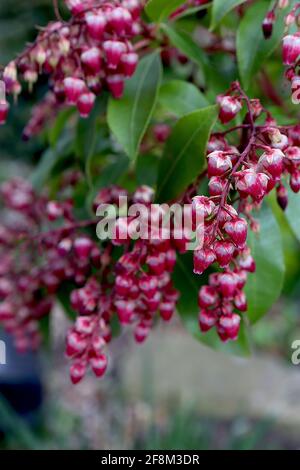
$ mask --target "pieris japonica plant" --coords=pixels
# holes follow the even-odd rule
[[[60,303],[73,323],[66,333],[66,355],[70,361],[70,375],[73,383],[80,383],[90,368],[98,378],[104,375],[109,364],[110,342],[125,329],[130,329],[137,343],[143,343],[158,322],[170,322],[176,314],[198,339],[216,347],[222,344],[236,352],[248,352],[247,333],[252,324],[268,312],[279,296],[284,277],[283,247],[279,220],[285,219],[295,229],[300,223],[300,200],[296,201],[300,186],[300,130],[298,104],[300,97],[300,2],[285,0],[212,0],[67,0],[53,2],[53,21],[40,27],[35,40],[1,69],[2,94],[0,104],[0,123],[4,126],[24,89],[34,90],[42,84],[43,96],[34,106],[23,133],[24,140],[41,139],[45,149],[28,180],[17,178],[6,181],[1,185],[2,215],[0,229],[0,325],[11,334],[19,352],[40,347],[53,306]]]

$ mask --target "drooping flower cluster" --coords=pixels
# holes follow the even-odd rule
[[[0,279],[0,324],[14,336],[16,346],[20,352],[40,345],[39,321],[49,315],[56,298],[67,286],[73,286],[70,295],[70,306],[78,314],[78,318],[68,334],[66,354],[72,360],[71,379],[75,383],[82,379],[90,365],[97,377],[104,375],[107,364],[107,345],[111,338],[110,320],[116,315],[120,324],[132,326],[136,341],[140,343],[146,339],[154,323],[156,311],[164,321],[169,321],[173,315],[179,294],[173,287],[171,277],[176,261],[176,248],[185,249],[182,240],[139,240],[134,245],[130,239],[121,237],[118,231],[115,240],[104,242],[102,247],[94,239],[97,220],[76,222],[73,216],[72,201],[54,201],[36,194],[29,183],[16,179],[3,184],[0,190],[5,209],[4,216],[5,220],[0,231],[1,266]],[[111,187],[99,192],[95,200],[95,207],[102,203],[116,203],[120,195],[129,195],[120,187]],[[151,188],[143,186],[137,189],[130,200],[134,202],[149,204],[153,195]],[[124,254],[118,259],[113,258],[115,247],[124,247]],[[117,218],[117,225],[126,224],[126,218]],[[68,179],[67,184],[73,184],[77,179]],[[89,233],[89,227],[93,228],[93,232]]]
[[[3,72],[3,79],[5,83],[7,93],[16,96],[20,93],[22,88],[20,80],[24,81],[31,88],[42,74],[48,76],[50,90],[43,100],[36,108],[33,115],[24,132],[24,137],[28,138],[39,131],[44,122],[51,118],[53,113],[63,106],[76,105],[81,117],[87,117],[93,108],[96,96],[100,94],[103,88],[108,89],[115,98],[120,98],[123,93],[125,79],[134,74],[138,61],[138,57],[133,42],[142,32],[146,35],[146,26],[141,23],[140,15],[142,10],[143,2],[139,0],[112,0],[108,2],[99,2],[95,0],[70,1],[65,1],[71,12],[72,16],[68,22],[58,21],[51,23],[40,32],[34,44],[30,45],[18,58],[7,65]],[[1,101],[0,106],[0,124],[5,123],[9,106],[7,101]]]
[[[17,349],[24,350],[37,347],[40,341],[38,322],[50,313],[53,303],[53,298],[63,281],[70,280],[80,283],[92,269],[93,261],[100,256],[98,247],[88,238],[77,236],[74,232],[74,220],[72,214],[72,204],[68,201],[60,202],[50,201],[46,198],[37,196],[30,185],[22,180],[17,179],[4,183],[1,187],[1,195],[5,205],[4,220],[0,227],[0,253],[1,259],[0,288],[0,321],[3,327],[14,336]],[[91,255],[86,257],[81,256],[82,246],[85,242],[91,245]],[[64,225],[63,229],[52,231],[54,222],[59,220],[63,221]],[[76,256],[71,255],[71,250],[75,251]]]
[[[203,214],[204,223],[197,228],[201,233],[204,241],[203,248],[194,251],[194,273],[201,274],[215,262],[223,271],[209,275],[209,285],[201,288],[199,295],[200,316],[199,316],[200,329],[204,332],[215,326],[220,337],[223,341],[236,338],[239,330],[240,318],[236,311],[245,312],[247,309],[247,302],[243,290],[248,274],[255,272],[255,263],[246,244],[248,227],[248,221],[252,230],[259,231],[259,226],[252,215],[253,209],[259,209],[266,195],[276,187],[278,203],[284,210],[288,203],[287,190],[283,182],[289,177],[290,187],[296,193],[300,191],[299,178],[300,160],[299,135],[299,126],[284,128],[278,127],[275,121],[264,109],[258,100],[250,100],[242,91],[238,83],[234,83],[228,93],[217,98],[220,108],[219,119],[224,124],[230,122],[241,110],[244,103],[247,108],[247,113],[243,124],[232,128],[222,134],[212,135],[208,147],[208,159],[209,197],[197,196],[193,199],[194,212]],[[241,144],[238,149],[227,142],[227,134],[237,131],[241,133]],[[256,120],[266,112],[265,125],[256,125]]]

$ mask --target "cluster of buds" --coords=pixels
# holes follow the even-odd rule
[[[253,231],[258,232],[260,227],[252,215],[253,209],[259,209],[266,195],[276,187],[278,203],[283,209],[287,208],[288,201],[287,190],[284,182],[288,178],[292,190],[296,193],[300,191],[299,176],[300,165],[299,126],[278,127],[275,120],[264,109],[258,100],[250,100],[243,92],[238,83],[233,83],[228,93],[219,97],[217,101],[220,107],[219,118],[222,124],[228,124],[241,110],[244,103],[247,107],[247,113],[243,124],[229,129],[223,133],[213,134],[208,144],[207,167],[209,196],[197,196],[192,199],[193,219],[198,214],[202,215],[204,222],[196,228],[203,240],[203,247],[194,251],[194,273],[202,274],[215,263],[223,270],[209,277],[209,285],[202,288],[199,295],[200,317],[200,326],[202,331],[207,331],[215,325],[221,340],[236,339],[239,328],[240,320],[238,313],[246,311],[247,303],[242,289],[246,281],[248,272],[253,273],[255,269],[255,263],[246,244],[249,223]],[[241,143],[238,148],[228,143],[226,135],[233,132],[241,132]],[[255,125],[258,117],[262,118],[263,113],[266,113],[265,124]]]
[[[199,292],[198,303],[200,308],[199,319],[199,325],[202,332],[207,333],[211,328],[216,327],[218,335],[223,342],[230,340],[237,340],[239,332],[241,319],[241,316],[234,311],[247,312],[247,303],[245,294],[242,290],[247,280],[247,271],[253,272],[255,269],[255,263],[247,249],[241,257],[245,256],[242,263],[250,265],[245,269],[241,269],[239,265],[234,270],[228,269],[220,273],[214,273],[209,276],[209,285],[203,285]]]
[[[81,284],[90,273],[94,265],[99,267],[100,259],[100,252],[95,242],[85,235],[79,235],[75,232],[71,201],[58,202],[49,200],[43,196],[38,196],[30,185],[22,180],[17,179],[4,183],[1,187],[1,194],[4,205],[4,221],[0,228],[0,251],[1,261],[0,284],[0,323],[14,337],[16,348],[21,351],[38,347],[41,339],[38,322],[50,313],[54,301],[54,297],[63,281],[68,281]],[[55,229],[55,223],[60,222],[64,224],[63,229]]]
[[[176,262],[176,249],[184,250],[186,244],[181,240],[140,240],[135,243],[129,239],[120,237],[104,242],[102,247],[94,239],[97,220],[75,222],[71,200],[54,201],[36,194],[30,184],[22,180],[11,180],[1,185],[1,194],[4,207],[4,222],[0,229],[1,268],[0,273],[0,323],[14,338],[17,349],[23,351],[38,347],[40,343],[39,322],[50,313],[56,298],[66,282],[73,287],[70,296],[70,306],[79,316],[67,335],[66,356],[72,360],[70,375],[73,383],[79,382],[90,367],[98,378],[106,372],[108,359],[106,350],[111,338],[111,319],[116,316],[121,326],[130,325],[137,343],[141,343],[146,339],[154,322],[156,312],[165,321],[169,321],[173,316],[179,294],[173,287],[171,276]],[[153,196],[153,189],[144,186],[139,188],[130,196],[123,188],[113,186],[100,191],[94,202],[95,209],[101,203],[117,204],[120,195],[128,195],[131,202],[150,204]],[[124,247],[124,253],[117,261],[113,254],[117,247]],[[77,175],[70,175],[67,182],[72,185],[78,180]],[[89,227],[93,227],[93,236],[89,232]],[[125,219],[120,217],[116,224]]]
[[[267,39],[271,38],[273,31],[274,26],[276,19],[277,11],[284,10],[289,6],[290,0],[277,0],[279,1],[275,2],[271,10],[268,11],[263,21],[262,26],[263,36],[264,34],[265,39]],[[288,15],[286,21],[286,25],[288,26],[295,21],[295,13],[298,7],[296,5],[292,12]]]
[[[140,0],[116,0],[100,3],[95,1],[66,1],[73,17],[67,22],[59,21],[51,23],[40,32],[34,44],[30,45],[16,60],[8,64],[1,75],[8,93],[17,96],[21,91],[20,78],[28,83],[30,90],[41,74],[48,75],[49,85],[50,90],[44,103],[39,106],[26,130],[26,137],[38,132],[42,124],[51,117],[54,109],[66,105],[75,105],[83,118],[87,117],[93,108],[96,96],[100,94],[103,88],[108,89],[116,99],[122,97],[125,80],[133,75],[137,66],[138,58],[133,41],[142,34],[146,34],[146,26],[141,21],[140,16],[143,4]],[[6,101],[0,103],[0,123],[4,123],[8,110],[8,105]]]

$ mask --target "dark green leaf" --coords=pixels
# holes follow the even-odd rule
[[[191,83],[178,80],[172,80],[162,85],[159,96],[159,103],[168,111],[179,117],[201,108],[208,106],[209,102],[196,86]]]
[[[248,88],[251,82],[252,78],[259,70],[263,65],[266,59],[277,47],[282,37],[284,29],[284,24],[283,19],[284,15],[283,11],[278,15],[273,29],[273,33],[271,38],[267,40],[264,38],[262,30],[262,22],[270,6],[270,2],[262,0],[248,7],[245,15],[240,23],[237,34],[237,56],[240,76],[244,87]]]
[[[140,185],[147,185],[152,187],[156,185],[155,184],[157,179],[158,163],[158,158],[154,155],[140,155],[137,161],[136,169],[137,183]]]
[[[289,196],[288,194],[289,201],[288,206],[284,213],[287,220],[294,234],[299,241],[300,241],[300,199],[299,194],[295,194],[293,191],[289,190]]]
[[[145,10],[150,19],[156,22],[159,22],[164,19],[168,17],[172,12],[176,10],[177,7],[185,3],[185,0],[151,0],[146,4]]]
[[[117,156],[102,169],[97,177],[92,179],[92,187],[86,198],[86,207],[89,212],[91,212],[94,198],[99,190],[104,187],[113,184],[117,184],[123,175],[128,169],[130,161],[127,156]],[[93,217],[96,214],[92,213]]]
[[[110,99],[108,110],[108,123],[112,131],[128,156],[133,160],[137,157],[140,144],[149,124],[155,108],[161,81],[162,70],[160,56],[158,51],[145,57],[140,63],[135,74],[131,79],[127,81],[124,94],[121,100]]]
[[[181,118],[175,126],[172,133],[165,146],[164,154],[160,163],[157,188],[157,200],[160,202],[172,200],[179,196],[189,184],[191,184],[206,166],[205,152],[209,136],[217,117],[217,106],[211,106],[191,113]]]
[[[212,6],[212,8],[211,29],[213,29],[217,26],[227,13],[239,5],[243,3],[247,0],[214,0]]]
[[[72,309],[70,301],[70,297],[71,293],[74,289],[74,285],[66,283],[62,284],[64,285],[61,285],[56,295],[58,300],[63,308],[68,317],[72,320],[76,320],[76,312]]]
[[[75,108],[70,107],[60,112],[56,119],[54,124],[50,130],[49,133],[49,140],[51,147],[55,147],[62,132],[67,122],[72,115],[75,111]]]
[[[102,100],[98,99],[96,102],[94,107],[88,118],[84,119],[79,117],[77,126],[75,142],[75,153],[77,157],[85,163],[94,153],[98,140],[98,129],[97,122],[102,113],[103,113],[106,106],[106,100],[105,98]]]
[[[181,318],[187,329],[195,338],[211,347],[233,354],[249,355],[250,349],[247,333],[247,329],[245,323],[241,321],[241,328],[238,340],[236,342],[222,343],[214,329],[205,334],[200,331],[198,323],[198,316],[199,312],[198,303],[198,293],[201,286],[207,283],[207,275],[198,276],[193,273],[193,263],[192,254],[190,253],[178,258],[173,277],[175,286],[181,293],[177,308]]]
[[[255,260],[257,268],[255,274],[249,274],[245,290],[248,301],[248,317],[252,323],[257,321],[268,312],[279,296],[283,285],[285,269],[280,229],[271,209],[266,204],[262,209],[255,217],[260,223],[261,229],[259,234],[249,233],[248,242],[253,256]]]
[[[170,39],[171,43],[190,59],[201,67],[208,63],[206,56],[200,47],[195,43],[190,35],[184,31],[180,31],[166,24],[162,24],[161,27]]]
[[[33,172],[30,179],[32,184],[34,188],[38,190],[42,189],[45,184],[50,176],[55,166],[58,162],[66,157],[71,151],[74,137],[73,134],[74,133],[66,132],[61,138],[58,142],[55,148],[50,148],[45,151],[42,156],[39,163]]]

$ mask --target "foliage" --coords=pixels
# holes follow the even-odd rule
[[[18,152],[35,164],[28,182],[8,181],[1,188],[7,218],[1,227],[1,257],[4,265],[0,288],[0,322],[16,334],[16,343],[20,350],[39,345],[38,325],[58,300],[75,323],[68,335],[67,353],[72,361],[71,378],[75,384],[82,379],[88,367],[101,377],[107,368],[107,346],[118,324],[131,326],[137,342],[143,342],[159,318],[169,322],[176,309],[189,331],[200,341],[239,354],[249,354],[249,328],[269,312],[279,297],[287,274],[285,242],[287,229],[299,239],[300,139],[297,107],[293,104],[286,85],[290,80],[293,94],[299,92],[298,61],[300,43],[297,22],[298,3],[236,0],[111,1],[103,2],[66,0],[57,22],[53,25],[54,13],[47,3],[42,1],[33,8],[35,22],[47,24],[34,39],[27,9],[19,2],[22,31],[6,23],[3,31],[14,30],[14,36],[2,75],[7,91],[7,99],[0,101],[0,120],[3,125],[0,135],[3,157]],[[133,216],[117,218],[114,240],[99,241],[96,236],[96,208],[102,203],[116,205],[119,196],[127,197],[130,204],[142,202],[147,209],[151,203],[189,205],[190,234],[203,236],[203,244],[189,251],[186,232],[177,238],[176,216],[172,218],[172,229],[168,241],[120,239],[125,222],[130,225]],[[10,212],[18,213],[20,227],[11,227]],[[17,56],[26,35],[35,41]],[[26,124],[23,135],[30,143],[22,144],[18,136],[22,123]],[[11,98],[19,96],[20,103],[15,106]],[[7,6],[0,6],[5,21]],[[33,112],[28,121],[28,109],[34,104]],[[280,51],[283,38],[283,61]]]

